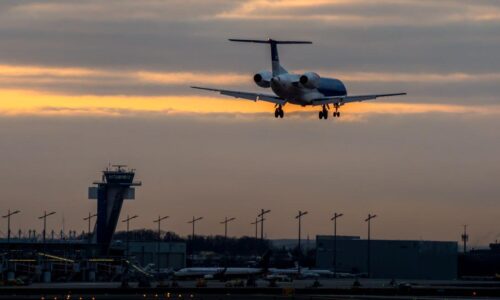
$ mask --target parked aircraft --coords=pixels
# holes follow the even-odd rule
[[[271,252],[269,251],[262,256],[259,267],[196,267],[184,268],[177,271],[173,274],[176,279],[191,279],[195,278],[214,279],[242,278],[256,277],[256,276],[264,274],[268,271],[269,262],[271,254]]]

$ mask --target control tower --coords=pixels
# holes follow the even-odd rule
[[[134,186],[140,186],[142,182],[134,182],[135,169],[128,169],[126,165],[113,165],[104,170],[101,181],[97,181],[93,183],[95,186],[89,187],[89,199],[97,199],[97,219],[92,238],[92,242],[98,245],[101,256],[108,254],[113,235],[115,231],[124,199],[135,199],[135,190]]]

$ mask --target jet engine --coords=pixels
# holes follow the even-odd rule
[[[301,76],[299,80],[302,85],[307,88],[312,89],[318,88],[320,84],[320,77],[317,73],[311,72],[306,72]]]
[[[269,88],[270,86],[270,81],[272,77],[272,73],[269,71],[263,71],[256,74],[255,74],[253,78],[255,83],[259,86],[263,88]]]

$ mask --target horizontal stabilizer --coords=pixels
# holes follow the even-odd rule
[[[271,49],[272,70],[273,76],[276,76],[282,74],[288,73],[285,68],[282,67],[279,61],[278,51],[277,46],[279,44],[312,44],[312,41],[279,41],[271,39],[264,40],[242,39],[229,39],[229,41],[235,42],[254,43],[265,44],[269,44]]]
[[[312,44],[312,42],[310,41],[279,41],[271,39],[265,40],[261,40],[243,39],[229,39],[229,41],[238,42],[257,43],[270,44],[274,43],[275,44]]]

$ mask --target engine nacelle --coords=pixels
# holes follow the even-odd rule
[[[270,81],[272,77],[272,73],[269,71],[263,71],[256,74],[255,74],[253,78],[255,83],[259,86],[263,88],[269,88],[270,86]]]
[[[307,88],[312,89],[318,88],[320,84],[320,77],[317,73],[311,72],[306,72],[301,76],[299,80],[302,85]]]

